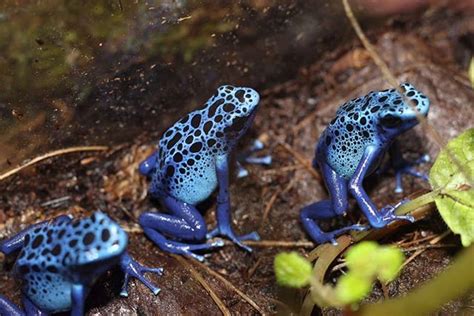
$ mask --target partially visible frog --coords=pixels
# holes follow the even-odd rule
[[[146,235],[164,251],[191,256],[202,261],[204,256],[195,254],[194,251],[223,246],[223,241],[199,244],[179,242],[175,240],[200,241],[218,236],[225,236],[247,251],[252,249],[240,242],[244,240],[259,240],[256,231],[244,236],[237,237],[231,227],[229,188],[229,167],[231,155],[238,141],[252,124],[259,104],[259,94],[250,88],[225,85],[218,88],[217,92],[207,102],[203,108],[190,113],[167,129],[159,142],[159,149],[139,165],[141,173],[151,178],[150,193],[152,197],[159,199],[170,214],[148,212],[141,215],[139,221]],[[213,192],[219,186],[217,201],[217,228],[207,234],[206,224],[196,205],[206,200]]]
[[[322,134],[317,145],[313,166],[320,168],[330,195],[330,200],[324,200],[310,205],[303,208],[300,215],[304,228],[315,242],[320,243],[331,242],[335,244],[335,237],[349,230],[365,230],[367,226],[353,225],[330,232],[323,232],[315,221],[334,217],[345,214],[348,208],[348,197],[349,193],[353,196],[372,227],[377,228],[383,227],[395,220],[403,220],[414,221],[413,217],[406,215],[400,216],[393,214],[396,207],[390,206],[384,207],[379,211],[363,189],[363,179],[377,169],[384,155],[388,151],[391,157],[392,163],[396,170],[397,180],[396,191],[401,192],[401,174],[406,173],[426,180],[426,176],[412,169],[412,165],[427,161],[426,156],[416,162],[410,163],[403,159],[394,138],[415,126],[419,122],[415,112],[395,89],[375,92],[371,92],[365,96],[348,101],[337,110],[336,116]],[[400,88],[404,91],[405,98],[411,99],[420,115],[427,116],[430,106],[430,100],[409,83],[403,83]]]
[[[161,290],[144,277],[144,273],[149,272],[161,275],[163,271],[161,268],[149,268],[141,265],[132,259],[127,252],[128,236],[120,226],[104,214],[96,211],[91,217],[77,220],[72,220],[69,216],[63,215],[52,220],[36,224],[22,231],[13,237],[0,243],[0,251],[6,254],[21,250],[14,267],[14,272],[23,282],[23,300],[25,312],[0,295],[0,315],[42,315],[71,310],[71,315],[83,315],[85,300],[91,287],[98,277],[115,265],[119,265],[125,274],[125,280],[121,292],[121,296],[128,296],[127,288],[130,277],[137,278],[147,286],[155,295]]]

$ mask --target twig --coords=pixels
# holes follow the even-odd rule
[[[306,241],[280,241],[266,240],[256,241],[248,240],[241,242],[246,245],[254,247],[259,247],[263,248],[267,247],[292,248],[314,248],[314,243]],[[234,245],[234,243],[230,241],[224,241],[226,246],[230,245]]]
[[[211,287],[204,279],[201,274],[194,269],[191,264],[187,262],[187,260],[182,257],[178,255],[171,254],[172,258],[173,257],[181,263],[184,267],[188,269],[193,276],[204,288],[209,294],[218,307],[225,316],[230,316],[231,314],[230,312],[223,302],[214,291]]]
[[[65,202],[71,199],[71,197],[69,196],[65,196],[63,197],[47,201],[39,205],[43,207],[49,206],[56,207],[57,207],[61,205]]]
[[[269,214],[271,209],[275,202],[278,196],[282,191],[281,189],[277,189],[271,197],[269,201],[266,205],[264,210],[261,222],[259,226],[259,230],[262,229],[263,226],[267,220]]]
[[[400,269],[400,270],[407,265],[427,249],[429,249],[426,247],[418,250],[409,257],[403,264]],[[429,242],[430,245],[434,245],[443,239],[451,233],[451,232],[449,229],[442,234],[433,239]]]
[[[375,63],[379,68],[385,78],[399,93],[406,102],[414,111],[417,118],[426,129],[429,134],[433,137],[439,148],[444,149],[451,160],[455,164],[471,186],[474,186],[474,182],[469,172],[463,166],[458,159],[446,145],[446,141],[441,136],[428,122],[427,119],[416,110],[416,106],[412,100],[407,98],[402,90],[399,86],[397,80],[390,70],[387,64],[385,63],[377,52],[375,48],[370,42],[364,33],[353,13],[352,9],[347,0],[342,0],[345,12],[354,30],[365,48]]]
[[[264,311],[248,296],[236,287],[229,281],[220,274],[201,263],[196,261],[195,263],[200,267],[213,276],[222,282],[228,287],[239,295],[244,300],[262,315],[265,315]]]
[[[106,146],[82,146],[78,147],[74,147],[62,149],[50,152],[46,154],[39,156],[20,166],[10,170],[0,175],[0,181],[1,181],[18,172],[25,168],[35,164],[41,161],[49,158],[66,154],[75,152],[94,151],[104,151],[109,148]]]
[[[322,179],[320,175],[313,167],[311,163],[297,152],[288,144],[284,142],[282,142],[277,145],[279,145],[283,148],[291,155],[309,171],[313,176],[316,180],[321,181]]]

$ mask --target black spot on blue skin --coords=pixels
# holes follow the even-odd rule
[[[35,253],[33,252],[29,254],[26,259],[29,260],[33,259],[35,257]]]
[[[366,138],[368,138],[370,135],[368,131],[363,131],[363,136]]]
[[[239,102],[243,103],[245,101],[244,96],[245,93],[244,90],[239,89],[235,94],[235,96],[239,101]]]
[[[43,242],[44,238],[42,235],[37,236],[33,241],[32,246],[33,250],[34,249],[38,248],[41,244]]]
[[[173,131],[171,129],[167,131],[164,135],[166,137],[170,137],[172,135]],[[187,117],[186,115],[186,119],[187,121]]]
[[[217,132],[216,133],[216,137],[221,138],[225,135],[221,132],[219,131]]]
[[[103,242],[107,242],[109,240],[110,236],[110,231],[107,229],[103,229],[101,233],[101,238]]]
[[[58,271],[59,270],[55,267],[53,266],[49,266],[45,269],[49,272],[52,273],[57,273]]]
[[[175,170],[173,166],[168,166],[166,172],[166,176],[168,177],[172,177],[174,174]]]
[[[228,95],[226,98],[226,101],[228,101],[232,100],[232,95]]]
[[[173,160],[178,163],[179,162],[181,162],[183,160],[183,156],[179,153],[177,153],[173,156]]]
[[[345,122],[345,117],[343,116],[340,118],[340,122],[343,123]]]
[[[189,115],[184,116],[179,122],[182,124],[185,124],[188,120],[189,119]],[[170,136],[172,135],[168,135],[168,137]]]
[[[230,112],[234,110],[235,108],[235,106],[234,105],[230,103],[226,103],[225,105],[224,103],[223,110],[226,112]],[[242,100],[241,102],[243,102]]]
[[[408,97],[411,97],[415,95],[415,92],[413,91],[409,91],[407,94]]]
[[[190,136],[187,137],[185,141],[187,144],[191,144],[193,142],[194,138],[191,134]]]
[[[245,117],[237,117],[232,121],[232,125],[225,128],[225,132],[238,132],[242,130],[244,128],[247,121],[247,118]]]
[[[211,129],[213,125],[212,121],[209,121],[205,123],[203,129],[206,134],[208,134]]]
[[[375,112],[379,111],[380,107],[381,106],[375,106],[371,108],[370,111],[371,113],[375,113]]]
[[[358,113],[354,113],[353,118],[354,120],[358,120],[359,116]]]
[[[210,118],[214,116],[218,107],[223,103],[224,103],[224,100],[222,99],[217,99],[209,108],[208,113],[208,117]]]
[[[58,235],[58,239],[60,239],[65,235],[66,231],[67,230],[63,229],[59,231]]]
[[[345,109],[347,110],[345,111],[349,112],[353,110],[355,105],[353,104],[351,105]]]
[[[201,142],[197,142],[195,143],[190,147],[190,151],[194,153],[195,153],[199,152],[202,148],[202,144]]]
[[[402,100],[398,99],[397,99],[393,101],[393,104],[398,105],[402,103]]]
[[[198,129],[194,132],[194,134],[197,138],[198,137],[203,133]]]
[[[414,104],[417,105],[419,104],[419,101],[417,99],[413,99]]]
[[[24,247],[28,245],[30,241],[30,236],[28,233],[25,237],[24,242]]]
[[[338,117],[337,117],[333,118],[333,120],[329,123],[332,125],[336,122]]]
[[[192,127],[196,128],[199,127],[199,126],[201,122],[201,115],[199,114],[197,114],[192,118],[191,123]]]
[[[207,142],[208,147],[211,147],[215,145],[216,144],[216,140],[214,139],[209,139]]]
[[[347,124],[346,127],[347,131],[351,132],[351,130],[352,132],[354,128],[352,124]]]
[[[69,242],[69,246],[73,248],[77,245],[78,241],[75,239],[74,239]]]
[[[182,138],[182,134],[178,132],[177,132],[172,139],[168,142],[167,147],[169,149],[170,149]]]
[[[186,169],[182,168],[179,168],[179,172],[182,174],[185,174],[186,173]]]
[[[360,122],[361,125],[365,125],[367,122],[367,121],[365,117],[361,117],[359,122]]]
[[[223,117],[222,115],[217,115],[214,119],[215,122],[220,123],[218,122],[222,121]]]
[[[190,166],[193,166],[195,163],[194,159],[189,159],[189,161],[188,159],[186,163]]]
[[[381,103],[387,100],[388,97],[386,96],[384,96],[380,98],[377,100]]]
[[[58,256],[61,252],[61,247],[60,245],[56,245],[51,252],[54,256]]]
[[[86,246],[90,245],[95,239],[95,235],[94,234],[89,232],[89,233],[86,234],[83,239],[83,244]]]

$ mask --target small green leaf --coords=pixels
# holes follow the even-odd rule
[[[474,240],[474,190],[470,185],[468,179],[472,179],[474,174],[474,129],[469,129],[448,143],[447,147],[452,155],[456,157],[457,164],[453,162],[446,149],[442,150],[436,160],[430,172],[430,183],[434,191],[440,189],[440,194],[435,198],[435,202],[440,213],[443,219],[453,232],[461,235],[462,244],[466,247],[470,245]],[[458,163],[462,166],[462,172],[459,170]],[[467,179],[465,173],[469,174]]]
[[[274,262],[274,268],[277,282],[281,285],[285,286],[298,288],[303,287],[309,284],[312,274],[312,268],[311,264],[307,259],[295,252],[289,253],[281,253],[276,256]]]
[[[336,288],[336,294],[337,298],[343,305],[352,304],[361,301],[371,291],[372,285],[372,280],[359,275],[353,273],[349,273],[340,277],[337,283]]]
[[[398,248],[388,247],[380,247],[377,253],[377,259],[378,271],[377,275],[378,279],[382,282],[387,283],[395,279],[399,272],[404,260],[404,255]]]
[[[346,262],[348,267],[351,272],[367,278],[371,278],[376,273],[377,269],[377,264],[375,264],[376,256],[379,246],[376,242],[370,241],[364,241],[350,248],[345,255]]]

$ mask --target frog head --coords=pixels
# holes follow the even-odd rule
[[[400,87],[404,94],[403,98],[398,92],[393,89],[379,92],[377,97],[381,105],[376,116],[379,134],[388,139],[393,138],[419,123],[418,115],[427,116],[429,111],[430,105],[429,99],[412,85],[408,83],[404,83],[400,85]]]
[[[124,230],[115,222],[102,212],[96,211],[91,217],[70,223],[74,231],[72,235],[76,242],[72,243],[69,240],[69,245],[74,245],[70,247],[71,257],[76,259],[71,261],[71,265],[84,268],[94,268],[103,265],[106,270],[108,262],[113,263],[125,252],[128,242],[128,237]]]
[[[255,116],[258,106],[260,98],[258,93],[253,89],[245,87],[236,87],[228,85],[219,87],[217,93],[224,101],[220,106],[221,110],[220,112],[223,117],[224,132],[227,138],[239,138],[250,126]]]

